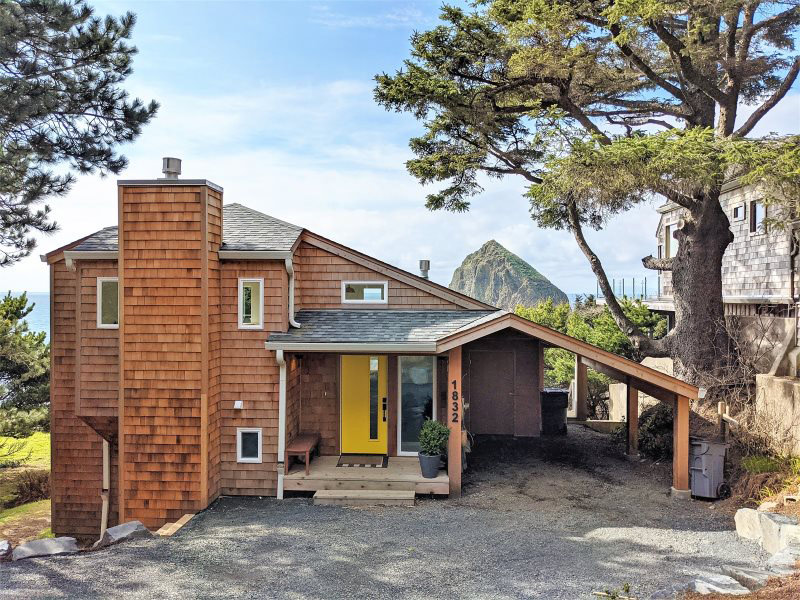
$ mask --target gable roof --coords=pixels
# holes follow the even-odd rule
[[[245,251],[271,251],[286,252],[291,251],[302,232],[303,228],[280,220],[237,203],[223,205],[223,242],[220,250]],[[75,252],[118,252],[118,226],[110,226],[88,236],[69,250]]]

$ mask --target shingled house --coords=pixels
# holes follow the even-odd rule
[[[413,493],[461,494],[461,447],[466,429],[478,435],[539,436],[541,429],[540,397],[544,347],[557,346],[574,352],[580,362],[628,384],[630,402],[636,402],[638,388],[676,406],[674,492],[688,495],[688,409],[698,390],[690,385],[472,299],[304,229],[237,204],[222,205],[223,189],[207,180],[178,179],[175,159],[165,160],[165,179],[118,181],[119,226],[106,228],[43,256],[50,268],[52,364],[52,531],[94,538],[104,526],[137,518],[153,529],[202,509],[220,495],[279,496],[296,489],[346,494],[350,489],[397,490]],[[451,429],[448,466],[432,479],[422,478],[416,458],[419,429],[425,418],[439,419]],[[308,464],[289,464],[287,450],[303,435],[317,440],[318,454]],[[343,457],[380,457],[372,469],[341,465]],[[635,453],[635,424],[631,424],[629,450]]]

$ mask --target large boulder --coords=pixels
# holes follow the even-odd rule
[[[12,559],[14,561],[37,557],[77,553],[78,549],[76,539],[72,537],[59,537],[55,538],[48,538],[30,541],[18,546],[13,550]]]
[[[761,530],[760,513],[753,509],[747,508],[742,508],[737,511],[734,518],[736,526],[736,532],[741,537],[752,540],[760,541],[761,537]]]
[[[797,519],[775,513],[763,512],[759,514],[761,529],[761,547],[772,555],[786,547],[781,544],[781,532],[783,528],[792,527],[797,527]]]
[[[131,521],[107,529],[102,537],[93,545],[93,549],[102,548],[122,542],[126,540],[148,538],[153,537],[153,534],[139,521]]]
[[[0,562],[10,560],[12,552],[12,547],[10,543],[6,540],[0,540]]]

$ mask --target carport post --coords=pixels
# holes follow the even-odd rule
[[[587,366],[582,361],[582,357],[576,353],[575,358],[574,380],[575,386],[574,390],[575,398],[575,419],[581,421],[586,420],[588,416],[588,383]]]
[[[678,395],[674,404],[673,419],[673,485],[671,489],[671,495],[676,498],[688,499],[692,496],[689,487],[689,420],[690,402],[688,397]]]
[[[638,419],[639,415],[638,402],[639,399],[638,390],[634,387],[629,379],[626,383],[627,393],[627,414],[626,418],[627,432],[627,437],[626,454],[631,458],[638,458],[639,454],[638,447]]]
[[[447,411],[448,417],[447,421],[450,432],[448,443],[448,458],[449,496],[458,499],[461,495],[462,448],[462,429],[463,409],[462,386],[462,349],[460,345],[448,351],[448,384]]]

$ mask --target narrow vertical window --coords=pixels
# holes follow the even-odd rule
[[[263,329],[263,279],[245,279],[243,278],[239,280],[239,308],[238,312],[239,318],[239,327],[245,329]]]
[[[97,277],[97,327],[102,328],[115,329],[119,327],[119,304],[118,281],[117,277]]]
[[[755,201],[750,201],[750,227],[749,229],[751,233],[763,233],[763,222],[766,214],[765,207],[761,202]]]
[[[671,258],[671,245],[672,237],[671,239],[672,227],[669,225],[665,226],[664,239],[664,258]]]
[[[374,440],[378,439],[379,398],[379,361],[378,357],[370,357],[369,365],[370,369],[369,384],[369,423],[370,439]]]

